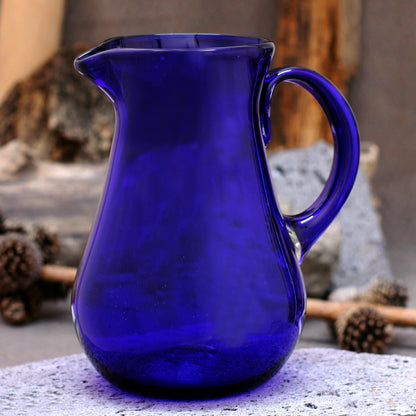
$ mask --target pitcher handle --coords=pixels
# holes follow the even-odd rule
[[[319,103],[326,115],[332,131],[334,144],[334,156],[330,173],[326,183],[321,193],[313,203],[304,211],[296,215],[284,215],[284,220],[290,233],[295,234],[300,246],[300,262],[313,244],[331,223],[345,202],[353,186],[358,169],[359,161],[359,135],[357,125],[350,106],[337,88],[326,78],[314,71],[300,67],[284,67],[271,70],[266,76],[262,92],[260,104],[260,118],[265,144],[270,140],[270,107],[272,95],[275,87],[282,82],[294,83],[309,91]]]

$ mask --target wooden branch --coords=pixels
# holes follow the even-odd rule
[[[335,320],[343,313],[350,309],[358,306],[369,307],[379,312],[388,321],[396,326],[407,327],[416,327],[416,310],[407,308],[380,305],[361,302],[334,302],[316,299],[308,298],[306,309],[306,317]]]
[[[60,266],[56,265],[42,265],[41,278],[44,280],[55,282],[73,283],[75,279],[77,269],[76,268]]]

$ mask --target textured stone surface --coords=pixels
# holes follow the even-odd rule
[[[376,211],[373,205],[369,184],[364,174],[359,170],[355,185],[346,203],[337,218],[341,225],[342,241],[339,262],[333,276],[333,284],[335,288],[340,286],[365,284],[375,276],[392,277],[390,266],[386,251],[384,238]],[[333,150],[331,145],[324,142],[319,142],[308,148],[288,150],[269,155],[269,163],[277,197],[289,200],[294,209],[291,213],[295,213],[307,208],[320,193],[328,176],[332,161]]]
[[[165,401],[126,394],[113,387],[96,372],[83,354],[79,354],[56,359],[0,369],[0,411],[3,416],[36,415],[95,415],[99,416],[122,415],[126,416],[139,414],[145,416],[179,414],[184,416],[199,415],[203,416],[230,415],[256,415],[260,416],[289,415],[407,415],[416,414],[416,358],[401,356],[381,356],[328,349],[306,349],[295,351],[289,361],[277,375],[263,385],[250,392],[233,397],[203,401]]]

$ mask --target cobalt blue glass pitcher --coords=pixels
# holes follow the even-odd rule
[[[259,38],[207,34],[164,34],[112,38],[77,58],[74,66],[84,75],[105,91],[115,106],[116,124],[107,179],[97,216],[74,285],[72,307],[77,334],[88,357],[101,374],[122,389],[151,395],[181,397],[196,397],[231,394],[252,387],[272,376],[287,360],[299,337],[304,316],[306,297],[299,265],[304,255],[337,214],[353,186],[359,159],[358,131],[350,107],[334,85],[317,73],[301,67],[288,67],[267,71],[275,48],[272,42]],[[270,136],[270,102],[274,88],[281,82],[295,83],[309,91],[317,100],[327,115],[334,137],[334,161],[328,180],[321,194],[311,206],[298,215],[287,216],[280,211],[273,193],[265,152]]]

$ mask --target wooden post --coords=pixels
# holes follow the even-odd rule
[[[274,60],[274,67],[287,66],[305,66],[321,73],[332,81],[341,91],[345,95],[348,91],[348,82],[357,70],[359,55],[361,0],[279,0],[276,52]],[[311,96],[299,87],[293,85],[283,84],[275,93],[272,105],[272,134],[271,147],[296,147],[309,145],[322,138],[332,142],[332,138],[326,118],[319,106]]]
[[[4,98],[7,92],[15,83],[27,76],[51,56],[60,45],[61,29],[64,13],[65,0],[2,0],[0,4],[1,8],[0,13],[0,103]]]

